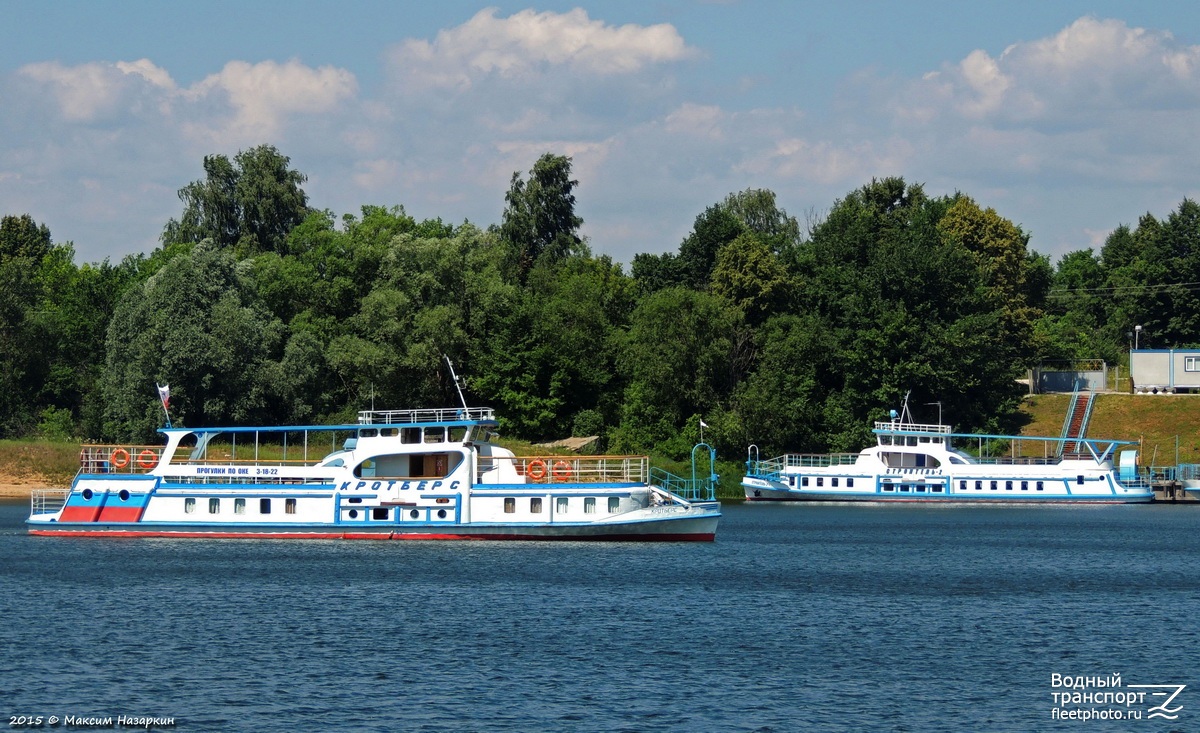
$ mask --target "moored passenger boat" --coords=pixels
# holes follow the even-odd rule
[[[877,444],[856,454],[789,454],[760,461],[755,445],[750,447],[743,487],[747,501],[821,501],[1009,503],[1136,503],[1153,501],[1152,485],[1137,473],[1137,450],[1120,448],[1132,444],[1124,441],[1077,438],[1070,439],[952,433],[949,425],[911,423],[906,407],[891,420],[874,423]],[[955,439],[989,444],[999,440],[1010,445],[1043,445],[1042,457],[981,458],[952,447]]]
[[[716,497],[715,450],[699,445],[692,456],[707,448],[708,473],[702,478],[684,479],[651,467],[646,456],[518,456],[494,442],[498,425],[491,408],[361,411],[357,424],[268,428],[164,428],[165,446],[83,446],[80,470],[69,489],[35,492],[27,525],[31,534],[119,537],[600,540],[713,540],[721,512]]]

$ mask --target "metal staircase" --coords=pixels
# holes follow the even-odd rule
[[[1058,453],[1060,457],[1079,455],[1083,453],[1083,447],[1080,441],[1085,438],[1094,402],[1094,392],[1089,388],[1087,392],[1080,391],[1078,382],[1068,409],[1061,434]]]

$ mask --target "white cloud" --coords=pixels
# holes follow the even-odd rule
[[[88,123],[120,116],[132,102],[131,97],[139,91],[138,87],[148,86],[169,91],[175,88],[168,73],[145,59],[133,62],[112,64],[96,62],[67,67],[57,62],[44,62],[25,65],[17,73],[47,90],[57,102],[63,118],[71,122]]]
[[[233,109],[233,117],[222,124],[207,121],[193,129],[209,128],[208,132],[218,138],[226,138],[246,144],[277,138],[285,121],[293,114],[313,115],[331,111],[339,104],[354,97],[357,91],[357,83],[354,75],[345,70],[327,66],[314,69],[294,60],[281,64],[271,61],[254,64],[238,61],[228,62],[220,73],[211,75],[185,91],[183,96],[194,101],[202,101],[214,95],[224,95]]]
[[[1192,190],[1200,154],[1192,139],[1200,119],[1200,51],[1162,32],[1130,27],[1121,21],[1083,18],[1043,38],[1016,43],[997,54],[976,50],[917,77],[894,77],[868,67],[840,81],[841,97],[829,109],[737,106],[745,97],[735,89],[674,76],[695,70],[680,62],[700,57],[672,25],[613,25],[584,12],[520,12],[504,18],[491,8],[430,37],[406,40],[390,49],[383,62],[395,82],[373,97],[361,98],[355,74],[335,66],[310,67],[299,61],[230,61],[200,81],[181,89],[166,70],[147,59],[68,66],[51,62],[30,65],[0,79],[0,203],[47,221],[57,237],[76,239],[81,257],[96,259],[98,241],[120,241],[127,251],[152,245],[168,216],[179,216],[175,190],[201,175],[201,156],[273,143],[310,179],[306,187],[315,206],[351,213],[364,204],[403,205],[413,216],[489,224],[499,220],[510,177],[548,151],[573,157],[579,209],[594,250],[628,262],[636,252],[673,250],[704,208],[745,187],[772,188],[792,213],[823,208],[874,177],[900,175],[936,194],[964,190],[1019,223],[1054,221],[1057,248],[1075,236],[1090,243],[1112,217],[1168,208]],[[1074,227],[1057,222],[1090,198],[1109,209]],[[736,77],[780,86],[774,99],[799,99],[773,70]],[[1052,226],[1034,224],[1034,234],[1045,237]]]
[[[663,122],[667,133],[687,135],[696,138],[706,138],[714,140],[718,140],[725,137],[725,132],[722,124],[726,117],[720,107],[713,105],[704,105],[687,102],[669,113]]]
[[[491,75],[510,78],[532,73],[544,67],[564,67],[583,74],[604,76],[634,73],[650,65],[683,60],[697,55],[695,50],[688,47],[674,27],[668,24],[612,26],[590,18],[585,10],[578,8],[566,13],[522,11],[507,18],[496,18],[497,8],[488,8],[480,11],[463,25],[439,32],[434,40],[408,39],[389,52],[390,62],[406,86],[419,88],[442,87],[466,89],[479,77]]]
[[[1020,124],[1105,124],[1092,115],[1113,110],[1200,106],[1200,46],[1181,46],[1170,33],[1130,27],[1121,21],[1083,17],[1050,37],[1011,45],[995,58],[977,49],[960,62],[925,76],[921,81],[904,90],[907,100],[895,106],[898,116],[927,121],[936,114]]]

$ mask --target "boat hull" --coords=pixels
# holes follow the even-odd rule
[[[765,486],[758,482],[748,482],[744,485],[746,502],[814,502],[871,503],[1010,504],[1036,505],[1051,504],[1118,504],[1147,503],[1154,500],[1153,492],[1126,494],[1025,495],[1016,494],[994,495],[947,494],[903,495],[872,492],[834,492],[790,489],[781,484],[774,487]]]
[[[484,524],[473,525],[389,526],[384,525],[355,527],[320,524],[282,526],[270,524],[250,525],[126,522],[47,522],[32,520],[27,521],[29,534],[40,536],[59,536],[125,538],[217,539],[273,539],[420,540],[653,541],[713,541],[720,516],[719,504],[695,505],[687,512],[655,519],[569,524],[516,525]]]

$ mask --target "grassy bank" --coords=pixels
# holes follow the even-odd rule
[[[1087,433],[1088,437],[1126,440],[1141,443],[1141,464],[1146,465],[1174,465],[1178,463],[1200,463],[1200,395],[1159,396],[1108,393],[1098,395]],[[1032,421],[1022,430],[1022,434],[1053,437],[1060,435],[1071,396],[1062,394],[1032,396],[1025,403],[1024,411]],[[1176,440],[1179,452],[1176,460]]]
[[[0,440],[0,480],[17,484],[33,484],[64,487],[69,484],[78,469],[80,448],[78,443],[57,442],[42,440]]]

